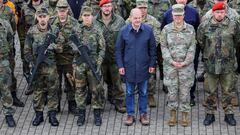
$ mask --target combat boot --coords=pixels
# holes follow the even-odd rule
[[[7,115],[5,116],[6,122],[8,125],[8,127],[15,127],[16,125],[16,124],[12,115]]]
[[[99,109],[94,109],[94,122],[96,126],[101,126],[102,122],[101,114],[101,110]]]
[[[148,95],[148,104],[150,108],[155,108],[156,106],[156,104],[155,100],[154,95]]]
[[[176,110],[171,110],[170,113],[170,118],[168,122],[168,125],[171,126],[175,126],[177,122],[176,117]]]
[[[78,127],[79,126],[83,126],[85,122],[86,109],[85,111],[85,109],[80,109],[79,112],[79,116],[77,122]]]
[[[116,100],[115,105],[115,110],[120,113],[125,113],[126,111],[125,102],[122,100]]]
[[[49,115],[48,113],[49,117],[49,122],[51,125],[52,126],[58,126],[59,124],[59,123],[56,117],[56,111],[49,111]]]
[[[215,117],[214,114],[207,114],[205,118],[203,123],[205,126],[209,126],[211,124],[215,121]]]
[[[32,123],[33,126],[37,126],[41,124],[40,123],[44,121],[43,114],[43,112],[41,111],[36,111],[36,115]]]
[[[183,127],[187,127],[189,125],[188,116],[188,112],[182,112],[182,117],[181,124]]]
[[[225,116],[224,121],[231,126],[236,126],[236,121],[234,117],[234,114],[225,114]]]
[[[80,114],[79,113],[79,110],[77,109],[75,100],[69,100],[68,103],[68,111],[73,114],[76,115]]]
[[[24,107],[24,103],[19,100],[16,95],[16,91],[12,91],[11,93],[13,100],[13,105],[17,107]]]

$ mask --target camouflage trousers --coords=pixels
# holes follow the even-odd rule
[[[10,84],[12,84],[11,75],[11,69],[9,63],[9,61],[7,60],[1,60],[0,65],[0,96],[1,102],[3,106],[3,111],[4,115],[13,115],[15,111],[12,107],[13,101],[9,88]]]
[[[148,96],[153,96],[155,93],[156,79],[156,73],[153,74],[152,73],[148,81]]]
[[[64,78],[65,89],[64,91],[66,92],[67,96],[67,100],[70,101],[74,101],[75,97],[75,90],[71,85],[67,78],[66,74],[69,73],[69,74],[73,74],[73,69],[72,64],[67,64],[69,65],[57,65],[57,69],[59,77],[59,82],[60,82],[58,91],[59,95],[59,97],[61,97],[62,89],[61,91],[62,87],[62,82]]]
[[[121,84],[122,84],[121,78],[119,74],[117,65],[114,63],[110,63],[104,62],[102,65],[103,77],[105,82],[107,83],[108,87],[108,98],[110,97],[114,99],[114,100],[118,100],[119,102],[119,100],[124,101],[124,99],[125,95]]]
[[[171,66],[167,67],[166,68],[164,64],[164,84],[168,89],[168,106],[170,110],[177,110],[179,106],[179,110],[182,112],[188,112],[190,111],[190,107],[189,103],[190,99],[189,98],[190,90],[192,86],[194,81],[195,73],[193,66],[193,64],[190,64],[190,65],[180,69],[176,69]]]
[[[28,64],[24,58],[24,46],[25,42],[24,44],[26,35],[25,29],[23,24],[19,24],[21,25],[18,25],[17,29],[20,43],[20,49],[21,57],[23,65],[23,73],[25,74],[29,74],[30,69],[28,65]]]
[[[104,90],[100,84],[96,79],[89,68],[85,63],[83,63],[75,67],[74,68],[75,88],[76,86],[75,101],[76,99],[77,107],[80,109],[85,109],[86,107],[86,102],[88,90],[90,90],[92,94],[91,103],[92,108],[95,109],[103,109],[104,101]]]
[[[236,76],[235,72],[233,72],[225,74],[218,74],[220,75],[213,74],[206,72],[204,76],[204,87],[207,99],[206,100],[206,113],[210,114],[214,114],[214,110],[215,112],[217,109],[217,104],[216,106],[218,91],[218,85],[221,84],[222,96],[221,100],[223,108],[225,112],[225,114],[233,114],[233,108],[231,102],[231,101],[233,97],[232,91],[236,81],[232,81],[235,80]]]
[[[14,60],[15,55],[13,53],[10,59],[10,63],[11,75],[11,83],[9,87],[11,92],[16,91],[17,87],[17,80],[15,76],[14,76],[15,62],[15,58]]]
[[[44,72],[39,73],[37,78],[36,79],[33,83],[33,91],[34,89],[33,96],[33,102],[34,110],[37,111],[42,111],[44,110],[45,102],[47,102],[48,111],[57,111],[58,103],[58,97],[57,92],[59,85],[58,76],[57,72],[56,67],[52,66],[50,67],[41,67],[44,69],[40,70],[45,72],[43,73]],[[45,97],[46,96],[48,97]]]

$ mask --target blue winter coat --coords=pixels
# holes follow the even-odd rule
[[[121,29],[118,34],[118,39],[117,37],[115,52],[117,64],[119,68],[125,67],[125,78],[127,82],[129,82],[138,83],[146,80],[149,79],[150,75],[149,71],[149,67],[155,67],[156,63],[156,43],[153,32],[152,28],[148,25],[142,23],[140,27],[138,32],[132,28],[132,24],[130,23],[121,28]]]

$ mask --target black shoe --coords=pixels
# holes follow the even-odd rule
[[[204,73],[201,74],[201,75],[197,77],[197,81],[200,82],[204,82]]]
[[[79,126],[83,126],[85,122],[85,116],[86,110],[84,109],[80,109],[79,112],[79,116],[77,122],[78,127]]]
[[[43,114],[43,112],[38,111],[37,110],[36,115],[32,123],[33,126],[37,126],[41,124],[40,123],[44,121]]]
[[[49,122],[51,125],[52,126],[58,126],[59,124],[59,123],[56,117],[56,111],[49,111]]]
[[[11,92],[11,93],[13,100],[13,105],[17,107],[24,107],[24,103],[19,100],[16,95],[16,91],[15,91]]]
[[[102,122],[101,114],[101,110],[99,109],[94,109],[94,122],[96,126],[101,126]]]
[[[234,118],[234,114],[225,114],[225,116],[224,121],[230,125],[231,126],[236,126],[236,120]]]
[[[77,109],[75,100],[71,101],[69,99],[68,104],[68,111],[73,114],[77,116],[79,114],[79,110]]]
[[[166,95],[168,92],[168,90],[166,86],[164,85],[163,84],[163,89],[162,89]]]
[[[6,122],[8,125],[8,127],[15,127],[16,125],[15,121],[14,120],[12,115],[7,115],[5,116]]]
[[[196,104],[194,99],[190,99],[190,106],[192,107],[196,105]]]
[[[211,124],[215,121],[215,117],[214,114],[207,114],[205,118],[203,123],[205,126],[209,126]]]

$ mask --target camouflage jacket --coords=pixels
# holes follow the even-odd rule
[[[166,25],[162,31],[160,38],[162,53],[162,54],[164,61],[162,62],[170,67],[173,61],[178,62],[184,62],[186,66],[187,65],[189,65],[194,62],[193,61],[195,54],[196,43],[195,36],[195,32],[194,27],[184,22],[184,25],[182,29],[181,27],[181,30],[176,29],[173,22],[167,25]]]
[[[207,20],[201,23],[198,30],[197,35],[197,39],[201,48],[203,49],[203,53],[204,65],[207,72],[215,74],[219,74],[228,73],[232,71],[235,71],[236,67],[235,48],[240,46],[238,46],[240,39],[240,32],[239,27],[236,22],[231,20],[227,17],[220,23],[218,23],[212,18],[209,19],[211,20]]]
[[[123,18],[118,15],[117,15],[113,13],[112,15],[112,19],[108,25],[106,26],[103,21],[102,18],[101,13],[100,13],[96,16],[95,16],[93,21],[94,27],[95,27],[101,31],[102,31],[105,41],[106,47],[105,58],[103,58],[109,62],[111,62],[115,63],[115,44],[117,37],[117,35],[119,31],[125,24],[125,22]]]
[[[237,12],[235,12],[237,11],[233,9],[228,6],[227,9],[227,14],[228,18],[234,21],[239,21],[240,19],[238,18],[240,18]],[[213,16],[212,9],[210,10],[203,16],[201,21],[204,22],[202,21],[208,20]]]
[[[103,61],[103,59],[105,55],[105,50],[106,46],[105,45],[105,41],[103,36],[101,32],[92,26],[90,27],[84,26],[82,23],[80,26],[80,31],[77,33],[80,39],[82,45],[84,45],[88,46],[89,52],[89,54],[92,60],[94,60],[94,63],[98,64],[96,65],[101,65]],[[82,61],[80,57],[80,61],[76,61],[78,65],[78,63],[82,63]],[[76,55],[79,56],[79,55],[80,54]]]
[[[3,60],[9,60],[9,57],[12,53],[14,45],[14,40],[13,31],[10,24],[8,23],[9,22],[0,18],[0,47],[1,45],[0,50],[0,59]],[[6,66],[8,66],[7,64]]]
[[[142,23],[150,25],[153,30],[156,42],[157,45],[160,44],[160,40],[159,36],[160,38],[160,32],[161,34],[160,29],[161,23],[154,17],[153,16],[148,14],[142,21]],[[126,23],[130,23],[130,19],[128,18],[126,21]]]
[[[38,50],[43,44],[45,40],[47,33],[53,34],[53,35],[57,36],[57,27],[48,25],[48,31],[41,31],[38,24],[37,24],[33,26],[32,26],[27,33],[25,41],[24,49],[24,53],[25,59],[27,55],[33,57],[33,61],[35,64],[38,56]],[[41,64],[41,67],[49,66],[53,66],[55,65],[54,50],[50,49],[52,50],[48,50],[46,54],[48,56],[44,64]],[[54,44],[50,45],[49,46],[49,47],[53,45]],[[30,61],[28,60],[26,59],[26,61]]]
[[[74,28],[75,31],[79,30],[78,28],[80,27],[78,21],[72,17],[70,16],[68,16],[67,20],[63,26],[62,25],[58,18],[58,17],[51,18],[50,23],[53,25],[57,26],[59,29],[60,30],[59,35],[56,42],[57,42],[57,44],[61,45],[63,51],[61,52],[56,53],[56,59],[57,65],[63,65],[72,64],[74,56],[74,53],[71,46],[70,45],[72,42],[68,39]]]
[[[8,21],[11,25],[13,31],[17,30],[16,29],[16,25],[15,16],[11,9],[11,8],[8,7],[3,5],[3,6],[0,7],[0,18]]]
[[[164,15],[164,14],[171,6],[171,2],[170,4],[169,0],[149,0],[148,3],[148,14],[152,15],[154,17],[160,22],[162,22]]]

